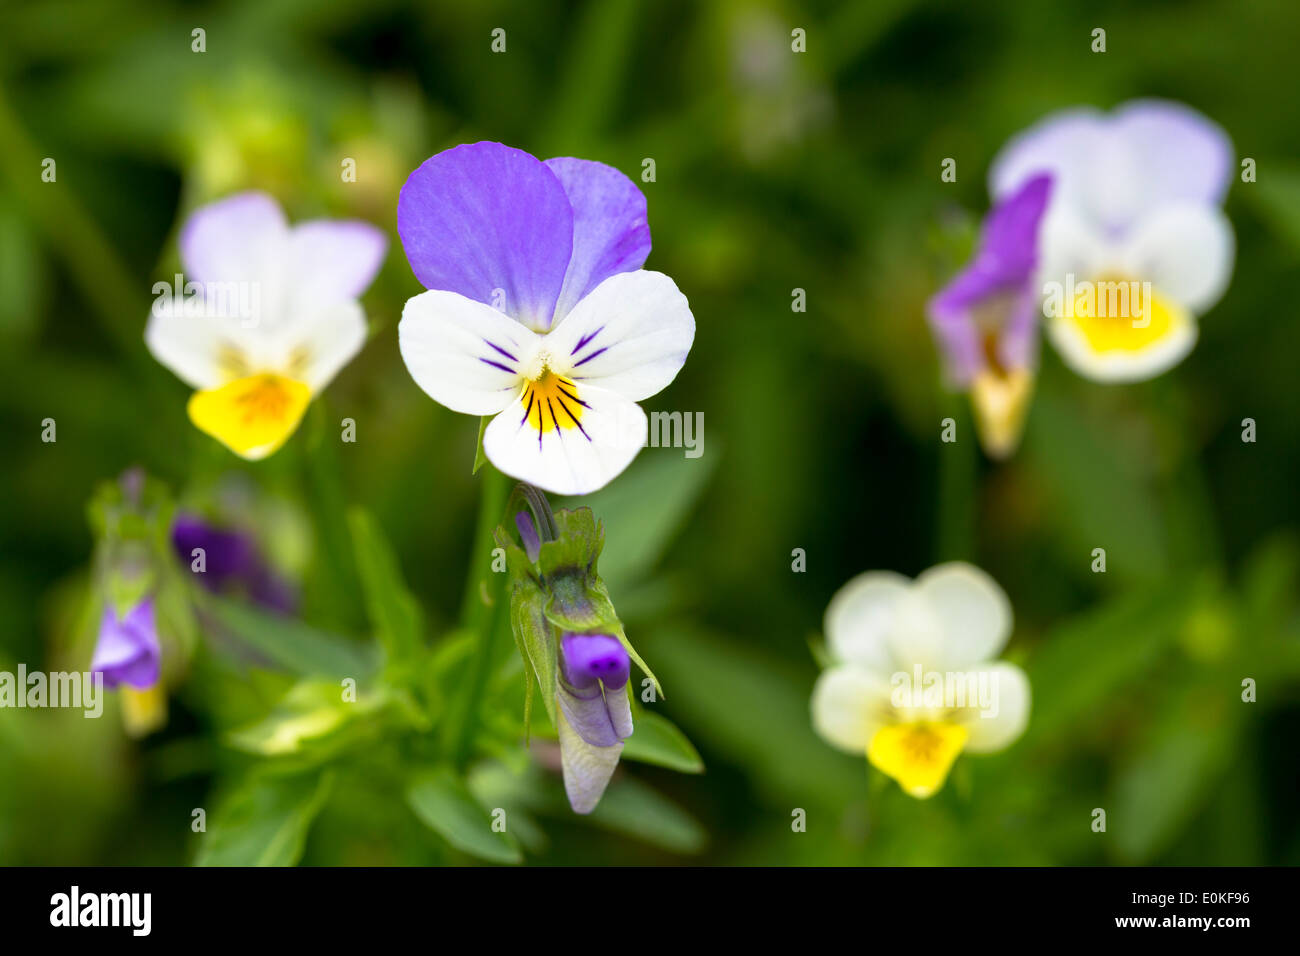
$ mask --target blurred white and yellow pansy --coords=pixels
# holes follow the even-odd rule
[[[1054,187],[1040,231],[1038,277],[1043,292],[1047,336],[1069,366],[1085,377],[1102,382],[1128,382],[1152,378],[1182,361],[1197,339],[1197,319],[1221,297],[1232,275],[1235,245],[1232,228],[1220,208],[1233,172],[1233,146],[1225,133],[1207,118],[1183,104],[1153,100],[1126,102],[1109,114],[1090,108],[1069,109],[1050,116],[1012,139],[995,158],[989,178],[994,200],[1013,194],[1035,175],[1050,174]]]
[[[290,226],[275,199],[260,192],[246,192],[198,208],[183,225],[179,242],[185,284],[172,295],[164,282],[155,287],[156,299],[145,334],[146,344],[156,359],[197,390],[187,405],[193,424],[245,459],[262,459],[280,448],[296,428],[313,398],[363,346],[367,324],[358,298],[370,284],[384,258],[388,240],[378,228],[361,221],[313,220]]]
[[[833,597],[824,618],[827,649],[834,662],[819,677],[812,695],[812,719],[817,732],[831,744],[854,754],[865,754],[870,763],[914,797],[927,798],[941,788],[954,762],[963,751],[990,752],[1005,748],[1023,733],[1030,711],[1030,687],[1024,672],[1014,665],[995,660],[1012,631],[1012,610],[1004,591],[984,572],[969,564],[954,562],[933,567],[914,580],[886,571],[867,572],[851,580]]]

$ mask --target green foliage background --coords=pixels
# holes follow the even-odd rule
[[[0,711],[0,863],[414,863],[527,859],[541,863],[884,864],[1300,863],[1296,741],[1300,731],[1300,432],[1295,379],[1300,330],[1300,128],[1292,121],[1298,12],[1294,2],[717,2],[421,2],[51,0],[0,4],[0,529],[0,668],[84,668],[91,539],[84,508],[97,483],[139,463],[191,503],[243,481],[245,514],[303,586],[302,623],[271,625],[232,600],[213,611],[243,643],[207,639],[163,733],[133,743],[114,721],[52,711]],[[393,231],[396,193],[408,172],[436,150],[480,139],[605,161],[636,177],[650,156],[651,267],[672,275],[691,300],[699,335],[683,374],[646,409],[704,412],[704,457],[654,448],[590,504],[606,522],[605,579],[630,635],[663,682],[667,699],[653,706],[697,745],[707,772],[691,775],[630,760],[593,821],[568,815],[555,774],[524,757],[520,674],[503,642],[468,777],[426,760],[441,737],[439,693],[458,684],[470,643],[457,624],[481,479],[470,477],[477,423],[428,401],[402,367],[394,332],[404,299],[419,291]],[[1051,111],[1083,102],[1106,107],[1139,95],[1178,98],[1216,119],[1259,168],[1256,184],[1234,183],[1226,205],[1240,242],[1235,277],[1189,360],[1152,383],[1102,387],[1073,376],[1047,347],[1022,450],[1001,466],[979,456],[964,401],[944,393],[922,311],[985,209],[987,163],[1008,136]],[[192,206],[242,187],[272,191],[292,216],[364,216],[389,231],[394,248],[365,302],[373,334],[283,451],[256,466],[240,462],[188,425],[185,386],[149,357],[141,338],[154,284],[176,272],[175,230]],[[1029,732],[1004,754],[962,758],[940,796],[918,803],[812,734],[807,702],[817,668],[807,646],[835,589],[863,569],[919,570],[954,557],[976,561],[1007,589],[1018,617],[1008,656],[1027,668],[1035,699]],[[415,710],[400,740],[358,718],[307,757],[251,761],[284,709],[315,700],[312,677],[375,666],[374,640],[426,676],[426,727]],[[695,769],[671,725],[643,719],[662,762]],[[483,842],[483,806],[510,810],[512,840]],[[938,422],[956,416],[962,440],[941,445]],[[357,420],[357,444],[335,441],[340,417]],[[190,831],[193,807],[210,809],[206,839]],[[358,183],[339,181],[343,156],[358,160]],[[939,182],[942,158],[957,158],[957,183]],[[1240,702],[1242,678],[1258,681],[1258,704]],[[1093,807],[1108,809],[1108,833],[1090,831]],[[789,52],[793,27],[807,30],[807,54]],[[1088,49],[1095,26],[1108,30],[1106,54]],[[57,184],[39,180],[45,156],[57,158]],[[1107,549],[1108,572],[1090,573],[1094,547]],[[808,312],[791,313],[791,289],[807,290]],[[45,417],[57,419],[58,443],[39,441]],[[192,28],[206,29],[207,53],[190,52]],[[806,549],[807,573],[791,573],[791,549]],[[507,53],[490,52],[493,28],[507,30]],[[1258,443],[1239,440],[1246,417],[1257,421]],[[793,809],[807,810],[807,833],[791,832]]]

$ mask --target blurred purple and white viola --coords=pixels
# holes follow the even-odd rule
[[[1033,178],[1050,174],[1054,185],[1039,237],[1037,283],[1045,298],[1046,333],[1066,363],[1078,373],[1099,382],[1132,382],[1155,377],[1178,363],[1192,350],[1197,338],[1197,319],[1221,297],[1232,276],[1235,246],[1232,228],[1221,208],[1234,168],[1233,146],[1223,130],[1196,110],[1174,102],[1137,99],[1106,113],[1087,107],[1056,112],[1013,138],[996,157],[990,172],[990,191],[998,203],[1018,193]]]

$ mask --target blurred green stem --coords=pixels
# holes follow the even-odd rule
[[[974,560],[976,479],[979,451],[972,419],[968,412],[965,396],[954,396],[945,404],[945,414],[957,421],[957,442],[940,443],[936,539],[937,561]]]
[[[462,607],[461,626],[476,633],[476,643],[453,741],[453,756],[456,766],[463,769],[471,757],[479,723],[479,711],[492,667],[494,637],[504,601],[500,580],[502,576],[491,573],[492,553],[494,546],[493,531],[501,521],[509,487],[508,478],[489,465],[482,469],[483,479],[478,519],[471,545],[471,556]]]

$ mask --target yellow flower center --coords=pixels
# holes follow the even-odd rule
[[[188,414],[196,427],[220,441],[237,454],[248,459],[264,458],[279,448],[296,429],[311,399],[311,388],[300,381],[275,374],[264,373],[237,379],[215,389],[196,392],[189,401]]]
[[[167,697],[161,679],[151,687],[141,690],[128,686],[121,686],[120,693],[124,728],[131,737],[143,737],[162,727],[167,721]]]
[[[1112,276],[1103,276],[1091,282],[1081,283],[1077,288],[1072,310],[1067,310],[1063,319],[1074,324],[1081,333],[1091,350],[1097,353],[1120,352],[1139,353],[1161,341],[1188,321],[1188,315],[1181,306],[1155,293],[1150,283]]]
[[[950,722],[920,722],[887,726],[877,731],[867,746],[868,761],[879,770],[898,782],[904,791],[913,797],[927,798],[940,789],[953,763],[964,747],[970,733],[964,726]]]
[[[539,441],[545,432],[560,429],[583,429],[580,423],[585,405],[578,397],[578,389],[573,380],[544,368],[538,377],[525,383],[522,401],[526,409],[525,418],[530,427],[538,431]]]

